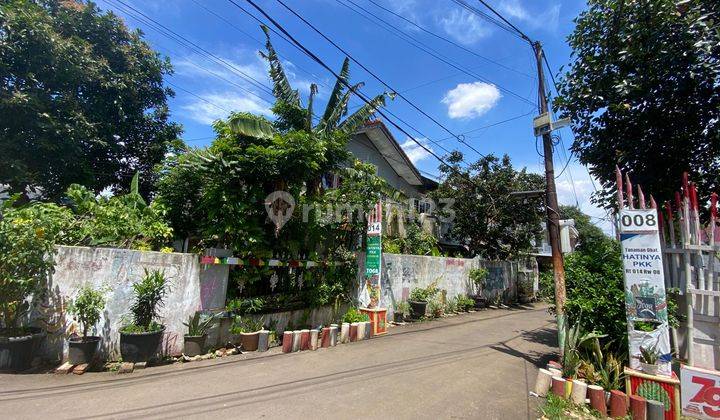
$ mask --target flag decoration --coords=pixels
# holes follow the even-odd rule
[[[350,262],[336,262],[324,260],[320,261],[304,260],[289,260],[285,261],[276,259],[268,259],[248,258],[244,259],[236,257],[227,257],[201,256],[200,263],[204,265],[219,265],[242,266],[259,266],[280,267],[303,268],[307,268],[320,266],[324,267],[331,266],[340,266]]]

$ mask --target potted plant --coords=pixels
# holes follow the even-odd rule
[[[661,355],[657,349],[657,345],[650,348],[640,346],[640,354],[639,359],[642,371],[650,375],[657,375],[658,369],[659,369],[658,362]]]
[[[158,270],[150,271],[146,269],[144,277],[138,282],[133,285],[134,301],[130,309],[133,321],[120,329],[120,350],[123,361],[134,362],[147,362],[156,358],[158,349],[166,326],[157,323],[158,310],[163,304],[163,300],[168,289],[168,284],[163,271]]]
[[[487,305],[487,300],[482,293],[484,289],[485,285],[489,273],[486,267],[482,267],[478,268],[474,268],[469,271],[469,277],[472,284],[472,288],[474,289],[474,293],[469,296],[474,300],[475,304],[475,308],[480,309],[484,309]]]
[[[424,288],[419,287],[412,290],[409,299],[410,313],[412,319],[418,319],[425,316],[428,301],[438,292],[435,281]]]
[[[183,323],[188,329],[188,333],[184,335],[184,346],[183,353],[185,356],[192,357],[202,354],[204,354],[207,337],[207,332],[217,319],[216,315],[208,315],[197,311],[194,315],[190,316],[187,323]]]
[[[396,303],[394,313],[394,320],[396,323],[403,322],[406,315],[408,315],[410,310],[409,304],[405,301],[401,301]]]
[[[68,308],[68,312],[74,315],[74,319],[81,324],[82,332],[82,336],[74,335],[68,339],[68,362],[74,365],[77,365],[89,363],[93,361],[101,340],[99,336],[89,336],[88,333],[91,327],[94,327],[100,319],[100,315],[105,306],[105,301],[103,293],[88,286],[81,288],[77,296]]]
[[[262,319],[258,320],[255,320],[249,317],[244,317],[236,316],[231,327],[230,331],[233,336],[238,337],[242,349],[246,351],[256,351],[258,348],[259,336],[259,332],[263,327],[264,323]]]

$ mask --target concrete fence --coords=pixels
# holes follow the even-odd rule
[[[102,337],[101,355],[112,359],[119,358],[119,329],[126,323],[131,321],[129,310],[133,300],[133,284],[145,276],[145,270],[162,270],[169,282],[170,288],[159,313],[166,328],[164,340],[164,351],[169,354],[182,352],[183,334],[187,328],[182,324],[201,307],[201,270],[197,254],[148,252],[120,249],[59,246],[57,250],[55,271],[49,282],[49,295],[46,303],[35,312],[35,323],[43,327],[48,333],[43,355],[50,360],[63,360],[67,354],[66,338],[75,331],[82,333],[67,310],[67,306],[82,286],[90,286],[103,291],[106,301],[106,305],[96,329],[93,333]],[[215,297],[206,293],[206,299],[211,300]]]
[[[198,310],[217,311],[224,309],[228,284],[229,267],[225,265],[201,265],[197,254],[150,252],[120,249],[59,246],[57,250],[55,271],[49,282],[49,294],[45,302],[33,313],[34,323],[46,330],[48,334],[43,354],[48,360],[63,360],[67,355],[67,337],[74,332],[80,332],[79,327],[67,310],[67,306],[82,286],[89,286],[103,291],[107,302],[98,324],[93,334],[103,337],[101,355],[110,359],[119,359],[119,329],[130,321],[130,307],[133,301],[133,284],[145,276],[145,270],[163,270],[171,285],[159,313],[166,328],[163,347],[166,354],[178,354],[182,352],[183,338],[186,328],[183,323]],[[489,273],[484,292],[488,298],[500,297],[506,303],[531,298],[537,289],[537,264],[533,258],[525,262],[433,257],[410,255],[383,254],[383,269],[381,305],[387,307],[391,317],[396,302],[407,299],[412,289],[426,286],[436,280],[440,289],[446,290],[448,298],[473,292],[469,275],[471,268],[486,267]],[[324,324],[348,307],[344,305],[335,312],[332,306],[264,315],[266,321],[275,320],[280,329],[301,319],[313,324]],[[360,254],[357,286],[363,285],[364,254]],[[208,250],[208,254],[222,257],[230,255],[229,250]]]
[[[517,261],[492,261],[477,259],[469,259],[383,253],[382,258],[382,277],[381,306],[387,307],[389,316],[394,313],[394,306],[398,302],[407,300],[412,290],[419,287],[425,287],[437,281],[437,287],[446,291],[447,298],[453,298],[462,294],[471,294],[475,292],[469,275],[471,269],[484,267],[489,271],[482,294],[490,300],[498,298],[504,303],[523,302],[533,299],[538,289],[539,274],[536,259],[528,258]],[[357,283],[358,287],[358,294],[362,292],[361,288],[364,283],[364,253],[358,256],[359,266]]]

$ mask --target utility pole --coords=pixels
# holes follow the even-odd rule
[[[542,130],[544,162],[545,167],[547,227],[552,253],[552,258],[555,292],[555,298],[559,348],[561,359],[564,355],[564,350],[566,326],[565,308],[566,296],[564,264],[560,238],[559,211],[555,181],[553,158],[552,132],[553,128],[552,121],[548,108],[543,67],[543,51],[541,43],[536,41],[532,45],[536,58],[538,77],[539,109],[540,116],[536,120],[545,119],[548,125],[547,129]]]

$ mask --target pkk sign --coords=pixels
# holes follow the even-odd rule
[[[657,213],[656,209],[622,209],[619,215],[618,222],[620,234],[625,284],[625,297],[630,359],[630,368],[640,369],[640,348],[657,350],[660,354],[659,374],[670,375],[670,367],[671,353],[669,339],[665,283]],[[640,321],[649,322],[656,327],[652,331],[639,331],[635,329],[635,323]]]
[[[382,254],[381,247],[381,236],[377,235],[367,236],[367,248],[365,268],[366,273],[366,277],[370,277],[374,275],[380,275],[381,255]]]

